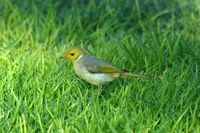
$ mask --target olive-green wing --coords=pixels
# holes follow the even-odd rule
[[[99,68],[99,72],[104,73],[121,73],[121,70],[113,66],[102,66],[100,67]]]
[[[95,58],[96,57],[90,56],[89,55],[83,60],[85,60],[84,63],[84,65],[89,72],[94,73],[121,73],[122,71],[122,70],[113,66],[108,63],[107,63]]]

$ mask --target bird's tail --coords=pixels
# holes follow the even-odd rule
[[[150,76],[140,74],[136,74],[125,72],[120,75],[123,77],[134,77],[139,78],[152,79],[152,77]]]

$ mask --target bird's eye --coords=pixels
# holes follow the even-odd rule
[[[74,56],[74,53],[69,54],[72,56]]]

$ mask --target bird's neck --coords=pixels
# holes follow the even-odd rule
[[[79,57],[73,60],[73,64],[79,61],[80,61],[80,60],[83,56],[83,55],[82,53]]]

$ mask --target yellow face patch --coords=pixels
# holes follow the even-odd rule
[[[78,47],[74,48],[70,48],[64,52],[64,58],[71,59],[69,60],[73,61],[80,57],[84,52],[84,50]]]

